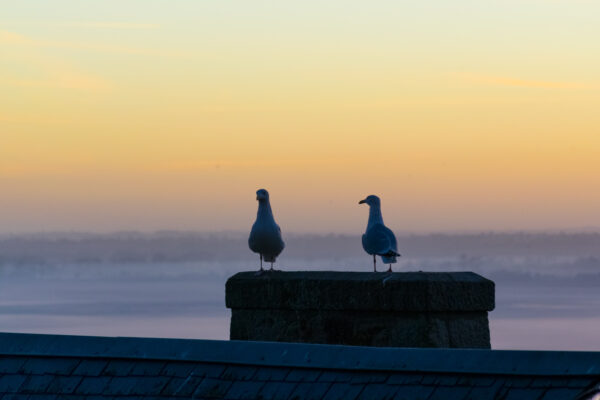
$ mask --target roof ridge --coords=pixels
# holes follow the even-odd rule
[[[82,336],[8,333],[0,333],[0,355],[120,358],[155,360],[195,361],[246,365],[353,370],[488,374],[544,376],[583,376],[600,374],[600,352],[533,351],[469,349],[391,348],[294,343],[148,338]]]

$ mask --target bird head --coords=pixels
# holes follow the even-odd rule
[[[256,193],[256,198],[259,202],[268,201],[269,199],[269,194],[267,190],[263,189],[259,189]]]
[[[369,195],[364,199],[360,201],[359,200],[359,204],[367,204],[371,207],[372,206],[380,206],[380,200],[378,196],[374,195]]]

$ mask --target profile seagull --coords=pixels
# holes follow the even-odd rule
[[[382,260],[385,264],[389,264],[388,272],[392,272],[391,264],[397,262],[396,257],[401,255],[397,251],[397,242],[394,233],[388,228],[384,224],[381,211],[381,206],[379,196],[371,195],[363,200],[359,201],[359,204],[368,204],[370,208],[368,223],[365,234],[362,237],[362,244],[364,249],[368,254],[373,255],[374,270],[376,273],[376,255],[381,256]]]
[[[252,227],[248,241],[249,246],[252,251],[260,254],[260,270],[263,271],[263,260],[271,263],[271,270],[273,270],[273,265],[277,256],[281,253],[285,246],[281,236],[281,229],[276,223],[274,219],[269,199],[269,194],[266,189],[261,189],[256,192],[257,196],[256,198],[259,202],[257,216],[256,220]]]

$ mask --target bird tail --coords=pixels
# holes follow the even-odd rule
[[[394,251],[391,251],[387,253],[382,255],[381,256],[382,260],[384,264],[389,264],[398,262],[397,261],[397,257],[401,256],[400,254]]]
[[[394,255],[392,256],[381,256],[382,260],[384,264],[389,264],[396,263],[397,261],[396,256]]]

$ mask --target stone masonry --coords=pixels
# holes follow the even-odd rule
[[[446,273],[420,272],[395,273],[331,272],[326,271],[300,272],[265,271],[239,273],[231,277],[226,283],[226,306],[232,310],[230,340],[296,342],[387,347],[489,348],[490,336],[487,313],[494,309],[494,283],[472,272],[450,272]]]

